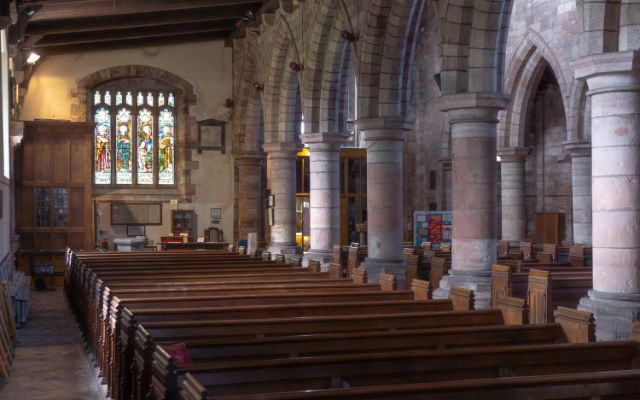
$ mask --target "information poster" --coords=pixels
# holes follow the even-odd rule
[[[450,211],[414,211],[414,245],[419,246],[422,242],[427,241],[434,243],[451,243],[452,237],[452,215]]]

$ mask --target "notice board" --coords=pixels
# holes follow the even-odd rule
[[[434,243],[451,243],[452,237],[452,215],[450,211],[414,211],[413,217],[414,245],[419,246],[422,242],[427,241]]]

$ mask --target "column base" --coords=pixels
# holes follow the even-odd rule
[[[277,254],[284,254],[286,259],[288,255],[294,255],[303,253],[299,247],[298,247],[296,243],[284,242],[286,243],[272,243],[268,246],[267,251],[271,253],[272,255]]]
[[[374,259],[368,258],[360,264],[360,267],[367,271],[368,282],[374,283],[378,282],[378,277],[380,273],[385,273],[396,276],[397,286],[399,290],[404,290],[406,287],[406,264],[404,260],[400,259]]]
[[[601,292],[594,290],[590,290],[587,297],[582,298],[578,306],[579,310],[587,311],[594,314],[596,325],[596,341],[612,341],[629,340],[632,336],[633,323],[640,320],[640,293],[615,293]]]
[[[318,250],[310,249],[309,251],[305,252],[303,257],[302,264],[303,268],[309,265],[309,260],[316,260],[320,261],[321,265],[321,270],[324,272],[328,271],[329,264],[331,263],[332,255],[331,251],[327,250]]]
[[[476,271],[450,270],[449,274],[444,276],[441,280],[439,288],[433,292],[433,299],[447,299],[451,288],[456,287],[469,289],[474,292],[475,300],[475,309],[490,309],[491,283],[491,275],[490,271]]]

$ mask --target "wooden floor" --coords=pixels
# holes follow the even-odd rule
[[[91,366],[78,332],[75,321],[72,316],[61,289],[54,291],[34,292],[28,323],[18,331],[17,348],[9,379],[0,389],[0,400],[99,400],[104,398],[94,370]]]

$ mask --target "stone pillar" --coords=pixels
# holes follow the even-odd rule
[[[366,142],[367,150],[367,219],[368,257],[361,265],[368,273],[369,279],[373,282],[377,282],[378,274],[383,272],[395,275],[398,280],[398,287],[405,288],[405,265],[403,250],[403,144],[405,133],[409,128],[404,119],[380,118],[371,118],[357,121],[358,129],[362,134]]]
[[[237,188],[238,192],[236,196],[238,204],[237,210],[238,228],[238,239],[242,240],[247,239],[247,234],[251,232],[256,232],[260,238],[262,230],[261,217],[263,206],[263,196],[261,182],[261,167],[264,155],[256,153],[244,153],[235,155],[235,163],[237,170],[237,175],[238,183]]]
[[[434,294],[434,298],[446,298],[451,287],[464,287],[474,291],[476,298],[476,308],[488,308],[490,303],[490,267],[497,259],[497,113],[507,105],[507,98],[498,94],[469,94],[444,95],[441,100],[441,109],[447,112],[451,128],[453,168],[452,241],[452,268],[449,274],[442,279],[440,287]]]
[[[309,145],[310,157],[310,226],[311,246],[304,258],[307,263],[309,259],[318,260],[323,264],[330,263],[332,255],[332,245],[340,243],[340,146],[347,139],[340,133],[308,133],[302,135],[303,142]]]
[[[633,322],[640,319],[640,123],[640,52],[608,53],[583,58],[576,63],[576,79],[585,78],[589,88],[587,95],[591,97],[592,135],[592,199],[593,253],[593,288],[585,298],[581,299],[579,308],[595,314],[597,340],[621,340],[630,338]]]
[[[501,161],[501,188],[502,240],[507,240],[518,243],[525,239],[526,235],[526,226],[527,220],[525,202],[525,161],[528,150],[525,148],[505,148],[498,151]]]
[[[267,154],[270,166],[270,191],[274,198],[274,220],[271,229],[271,242],[268,250],[273,254],[291,254],[300,252],[296,242],[296,159],[299,146],[291,143],[272,143],[263,145],[264,150]]]
[[[573,239],[575,243],[580,245],[591,246],[592,242],[592,187],[591,183],[592,177],[592,172],[591,143],[587,142],[565,143],[565,149],[571,154],[572,168],[572,198],[573,220]]]

